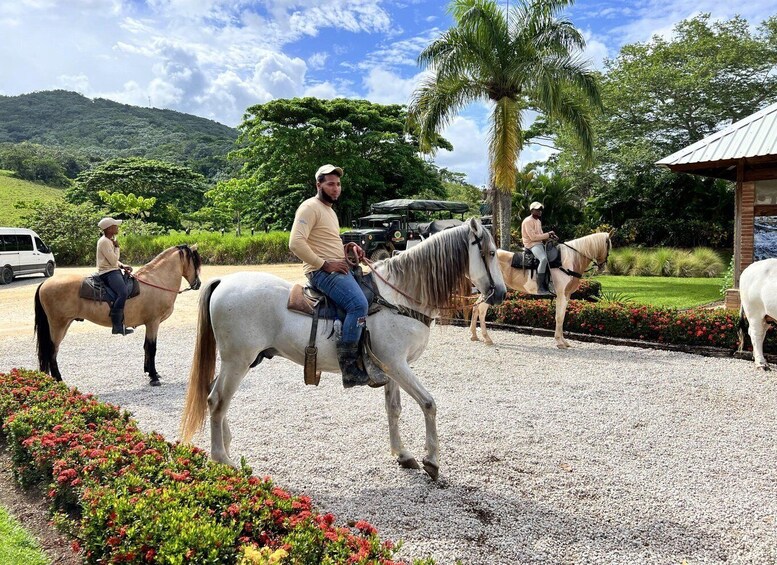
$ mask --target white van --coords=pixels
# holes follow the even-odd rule
[[[55,267],[55,260],[51,251],[34,231],[22,228],[0,227],[0,285],[11,283],[16,276],[37,273],[41,273],[48,277],[53,275]]]

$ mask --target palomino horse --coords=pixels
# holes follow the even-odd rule
[[[426,431],[424,469],[435,480],[439,472],[435,401],[415,375],[410,365],[419,358],[428,343],[431,322],[454,298],[469,290],[474,282],[490,303],[499,303],[505,298],[506,288],[496,261],[496,249],[490,234],[474,219],[461,226],[441,232],[399,255],[373,264],[373,278],[380,293],[394,308],[385,307],[366,320],[377,365],[391,378],[385,386],[385,402],[388,418],[391,450],[402,467],[419,468],[415,459],[405,448],[400,437],[398,422],[401,411],[400,389],[409,394],[419,405],[424,415]],[[181,426],[181,440],[187,442],[203,426],[207,408],[210,415],[211,454],[214,460],[234,466],[229,454],[231,435],[226,415],[232,398],[249,369],[277,354],[303,366],[311,327],[311,318],[286,308],[291,284],[272,275],[257,273],[237,273],[208,282],[201,293],[196,344]],[[339,374],[335,340],[328,337],[332,330],[319,323],[317,332],[318,370]],[[217,348],[221,358],[220,373],[214,381]]]
[[[558,348],[569,348],[570,344],[563,338],[563,326],[567,304],[573,292],[577,290],[580,284],[580,275],[586,271],[591,263],[595,264],[600,271],[605,267],[611,247],[610,234],[606,232],[592,234],[559,244],[562,269],[551,269],[551,278],[556,294],[556,310],[555,316],[556,324],[554,337]],[[534,294],[537,290],[536,278],[531,278],[530,271],[510,267],[514,253],[499,249],[497,255],[500,269],[508,288]],[[472,341],[478,341],[476,325],[479,319],[483,341],[488,345],[494,345],[486,329],[486,316],[489,305],[479,298],[473,306],[470,327]]]
[[[772,258],[756,262],[745,268],[741,273],[739,287],[741,304],[740,311],[740,320],[738,329],[739,341],[738,352],[742,352],[744,344],[744,326],[749,325],[748,331],[753,347],[753,357],[757,368],[768,371],[770,368],[763,354],[763,344],[769,323],[774,323],[777,318],[777,259]]]
[[[201,286],[199,276],[201,261],[195,246],[180,245],[163,251],[149,263],[138,269],[134,275],[141,284],[141,293],[125,303],[125,325],[132,327],[142,325],[146,328],[144,346],[145,355],[144,371],[148,373],[152,384],[159,384],[159,377],[155,365],[156,343],[159,324],[172,314],[182,278],[195,290]],[[35,293],[35,331],[37,335],[37,349],[40,370],[51,375],[58,381],[62,380],[58,366],[57,357],[60,345],[71,323],[75,320],[86,320],[111,328],[109,303],[80,298],[79,293],[83,278],[74,274],[51,278],[40,285]]]

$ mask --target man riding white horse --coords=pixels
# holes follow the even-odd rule
[[[548,286],[548,277],[546,276],[548,268],[548,261],[544,242],[551,238],[555,238],[555,231],[543,232],[541,220],[542,214],[544,207],[540,202],[535,201],[530,204],[530,215],[524,219],[521,226],[522,240],[524,247],[532,252],[532,253],[540,262],[537,272],[538,295],[553,295]]]
[[[306,200],[297,209],[289,241],[290,250],[303,262],[303,269],[311,284],[347,312],[342,324],[342,334],[337,346],[338,359],[342,374],[344,388],[365,385],[370,381],[368,373],[357,364],[359,339],[366,322],[368,303],[348,264],[341,239],[339,221],[331,206],[338,200],[342,189],[340,180],[343,175],[343,168],[328,164],[320,167],[315,174],[317,195]]]

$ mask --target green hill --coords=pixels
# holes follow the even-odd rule
[[[0,143],[19,143],[24,141],[73,150],[99,160],[117,157],[139,156],[187,165],[210,179],[227,166],[226,155],[232,148],[238,134],[237,130],[214,121],[175,111],[133,106],[98,98],[90,99],[73,92],[58,90],[31,93],[17,96],[0,96]]]
[[[15,208],[16,202],[38,200],[42,201],[63,200],[64,190],[13,178],[9,171],[0,171],[0,226],[11,227],[24,227],[21,218],[28,210]]]

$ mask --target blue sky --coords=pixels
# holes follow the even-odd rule
[[[237,126],[247,106],[278,98],[303,96],[364,98],[377,103],[407,103],[422,73],[415,63],[419,51],[453,22],[447,12],[448,2],[431,0],[137,0],[0,0],[0,95],[15,95],[40,90],[71,89],[91,98],[102,97],[129,104],[174,109]],[[727,19],[739,14],[754,26],[777,11],[775,0],[752,0],[740,4],[725,0],[578,0],[566,14],[583,31],[588,45],[584,55],[594,68],[601,68],[604,57],[614,57],[623,44],[648,41],[653,34],[668,35],[675,23],[706,11],[714,18]],[[467,174],[469,182],[480,185],[486,182],[487,165],[486,146],[488,106],[475,103],[443,132],[454,146],[454,152],[439,152],[435,163]],[[521,163],[546,157],[548,149],[533,145],[522,152]]]

